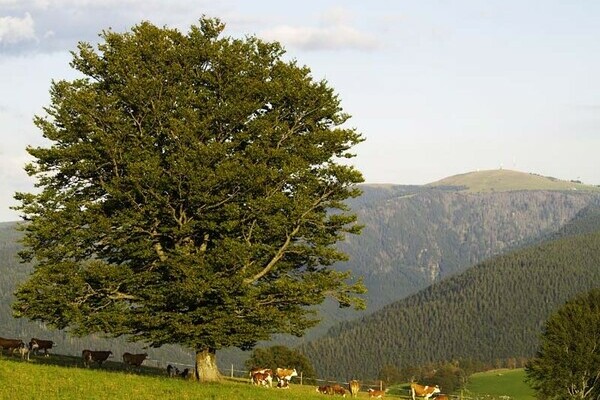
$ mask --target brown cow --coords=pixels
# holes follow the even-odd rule
[[[428,399],[435,394],[441,392],[439,386],[424,386],[413,382],[411,385],[411,390],[412,400],[415,400],[415,396],[421,396],[425,399]]]
[[[323,385],[325,386],[318,386],[316,389],[317,392],[323,394],[332,394],[332,390],[331,386],[327,385]]]
[[[272,388],[273,373],[271,369],[267,368],[260,368],[256,367],[250,370],[250,381],[252,384],[265,386],[268,384]]]
[[[352,397],[357,397],[360,390],[360,385],[359,381],[355,380],[351,380],[349,383],[349,390],[351,394]]]
[[[334,396],[336,394],[342,395],[342,397],[346,397],[346,392],[345,388],[344,388],[338,384],[335,384],[331,386]]]
[[[82,357],[84,366],[89,367],[92,362],[96,362],[99,366],[110,357],[112,357],[112,351],[92,351],[87,349],[82,351]]]
[[[439,400],[450,400],[448,396],[444,394],[440,394],[436,396],[435,395],[434,399]]]
[[[122,354],[123,361],[125,364],[137,367],[141,367],[141,366],[144,361],[148,356],[148,354],[147,353],[137,354],[133,354],[126,352]]]
[[[382,398],[384,397],[387,390],[376,390],[371,388],[369,389],[368,390],[369,398]]]
[[[0,348],[5,349],[7,349],[7,354],[13,355],[15,350],[19,348],[24,347],[25,345],[23,341],[19,339],[8,339],[0,337]]]
[[[272,381],[273,379],[269,369],[268,371],[263,373],[259,372],[255,373],[252,377],[252,383],[259,386],[267,386],[272,387]]]
[[[53,347],[55,343],[53,341],[49,340],[44,340],[35,338],[31,338],[31,339],[28,345],[29,346],[29,350],[31,351],[36,355],[38,354],[39,350],[44,350],[44,355],[49,358],[48,350],[52,348]]]

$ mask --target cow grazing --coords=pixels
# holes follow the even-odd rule
[[[167,369],[167,375],[170,377],[175,377],[179,375],[180,373],[179,369],[177,367],[173,367],[173,366],[169,364],[166,369]]]
[[[439,386],[424,386],[413,382],[411,385],[411,395],[413,400],[415,400],[415,397],[418,396],[425,398],[423,399],[428,399],[435,394],[441,392]]]
[[[123,361],[126,365],[128,365],[137,367],[141,367],[141,366],[144,361],[148,356],[148,354],[147,353],[139,354],[133,354],[126,352],[122,355]]]
[[[349,383],[349,390],[351,394],[352,397],[357,397],[360,390],[360,385],[359,381],[355,380],[351,380]]]
[[[368,391],[369,398],[382,398],[384,397],[387,390],[377,390],[370,388]]]
[[[332,394],[332,387],[328,385],[323,385],[325,386],[318,386],[316,389],[317,392],[323,394]]]
[[[0,336],[0,348],[5,349],[7,350],[7,354],[13,355],[15,350],[19,348],[24,347],[25,345],[23,341],[19,339],[13,339],[1,338]]]
[[[82,357],[84,366],[89,367],[92,362],[96,362],[99,366],[110,357],[112,357],[112,351],[92,351],[87,349],[82,351]]]
[[[48,350],[52,348],[55,344],[53,341],[49,340],[44,340],[35,338],[31,338],[31,339],[28,345],[30,350],[33,354],[38,355],[39,350],[44,350],[44,355],[49,358]]]
[[[277,387],[280,388],[289,388],[289,382],[291,381],[292,377],[298,376],[296,369],[289,369],[277,368],[276,371],[276,377],[278,381]]]
[[[339,385],[340,384],[335,384],[331,386],[334,396],[336,394],[338,394],[342,396],[342,397],[346,397],[346,392],[345,388]]]

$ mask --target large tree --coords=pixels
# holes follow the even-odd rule
[[[600,289],[595,289],[568,302],[547,320],[541,339],[540,348],[535,358],[528,363],[526,370],[528,380],[537,392],[540,399],[600,399]]]
[[[326,82],[313,79],[309,68],[284,59],[281,44],[262,41],[254,36],[238,39],[223,36],[224,25],[217,19],[202,18],[187,34],[143,22],[124,33],[104,31],[98,46],[80,42],[70,65],[81,73],[81,79],[51,83],[51,104],[34,120],[49,144],[28,149],[34,161],[25,168],[36,179],[38,192],[16,194],[25,232],[23,259],[37,262],[33,275],[16,291],[15,314],[81,335],[101,332],[109,336],[125,335],[154,347],[177,343],[196,350],[196,370],[200,380],[218,380],[215,351],[229,346],[247,349],[277,333],[300,335],[319,321],[313,308],[330,295],[342,306],[364,307],[362,282],[331,267],[347,257],[334,246],[348,233],[359,233],[356,218],[343,202],[358,195],[362,174],[341,159],[352,157],[351,148],[364,139],[357,131],[344,125],[349,116],[342,111],[339,98]]]

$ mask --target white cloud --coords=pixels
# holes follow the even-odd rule
[[[33,19],[29,13],[25,13],[25,17],[21,18],[8,16],[6,17],[0,17],[0,44],[12,44],[31,41],[36,39],[35,32],[35,24]]]
[[[263,31],[258,35],[268,40],[276,40],[281,42],[286,45],[297,47],[306,50],[343,50],[347,49],[360,50],[372,50],[378,47],[379,43],[373,36],[357,29],[351,25],[351,21],[350,14],[345,10],[340,8],[336,8],[327,11],[321,17],[321,21],[318,26],[311,27],[303,26],[280,25],[270,29]]]

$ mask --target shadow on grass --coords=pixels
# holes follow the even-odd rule
[[[148,376],[167,376],[165,369],[147,366],[135,367],[129,366],[121,362],[115,361],[110,359],[104,362],[100,366],[96,363],[92,363],[89,368],[85,367],[81,357],[55,354],[51,354],[47,357],[42,355],[30,355],[29,361],[23,360],[16,354],[12,356],[2,352],[1,358],[5,360],[17,361],[31,364],[56,366],[68,368],[76,368],[114,372],[125,373]]]

